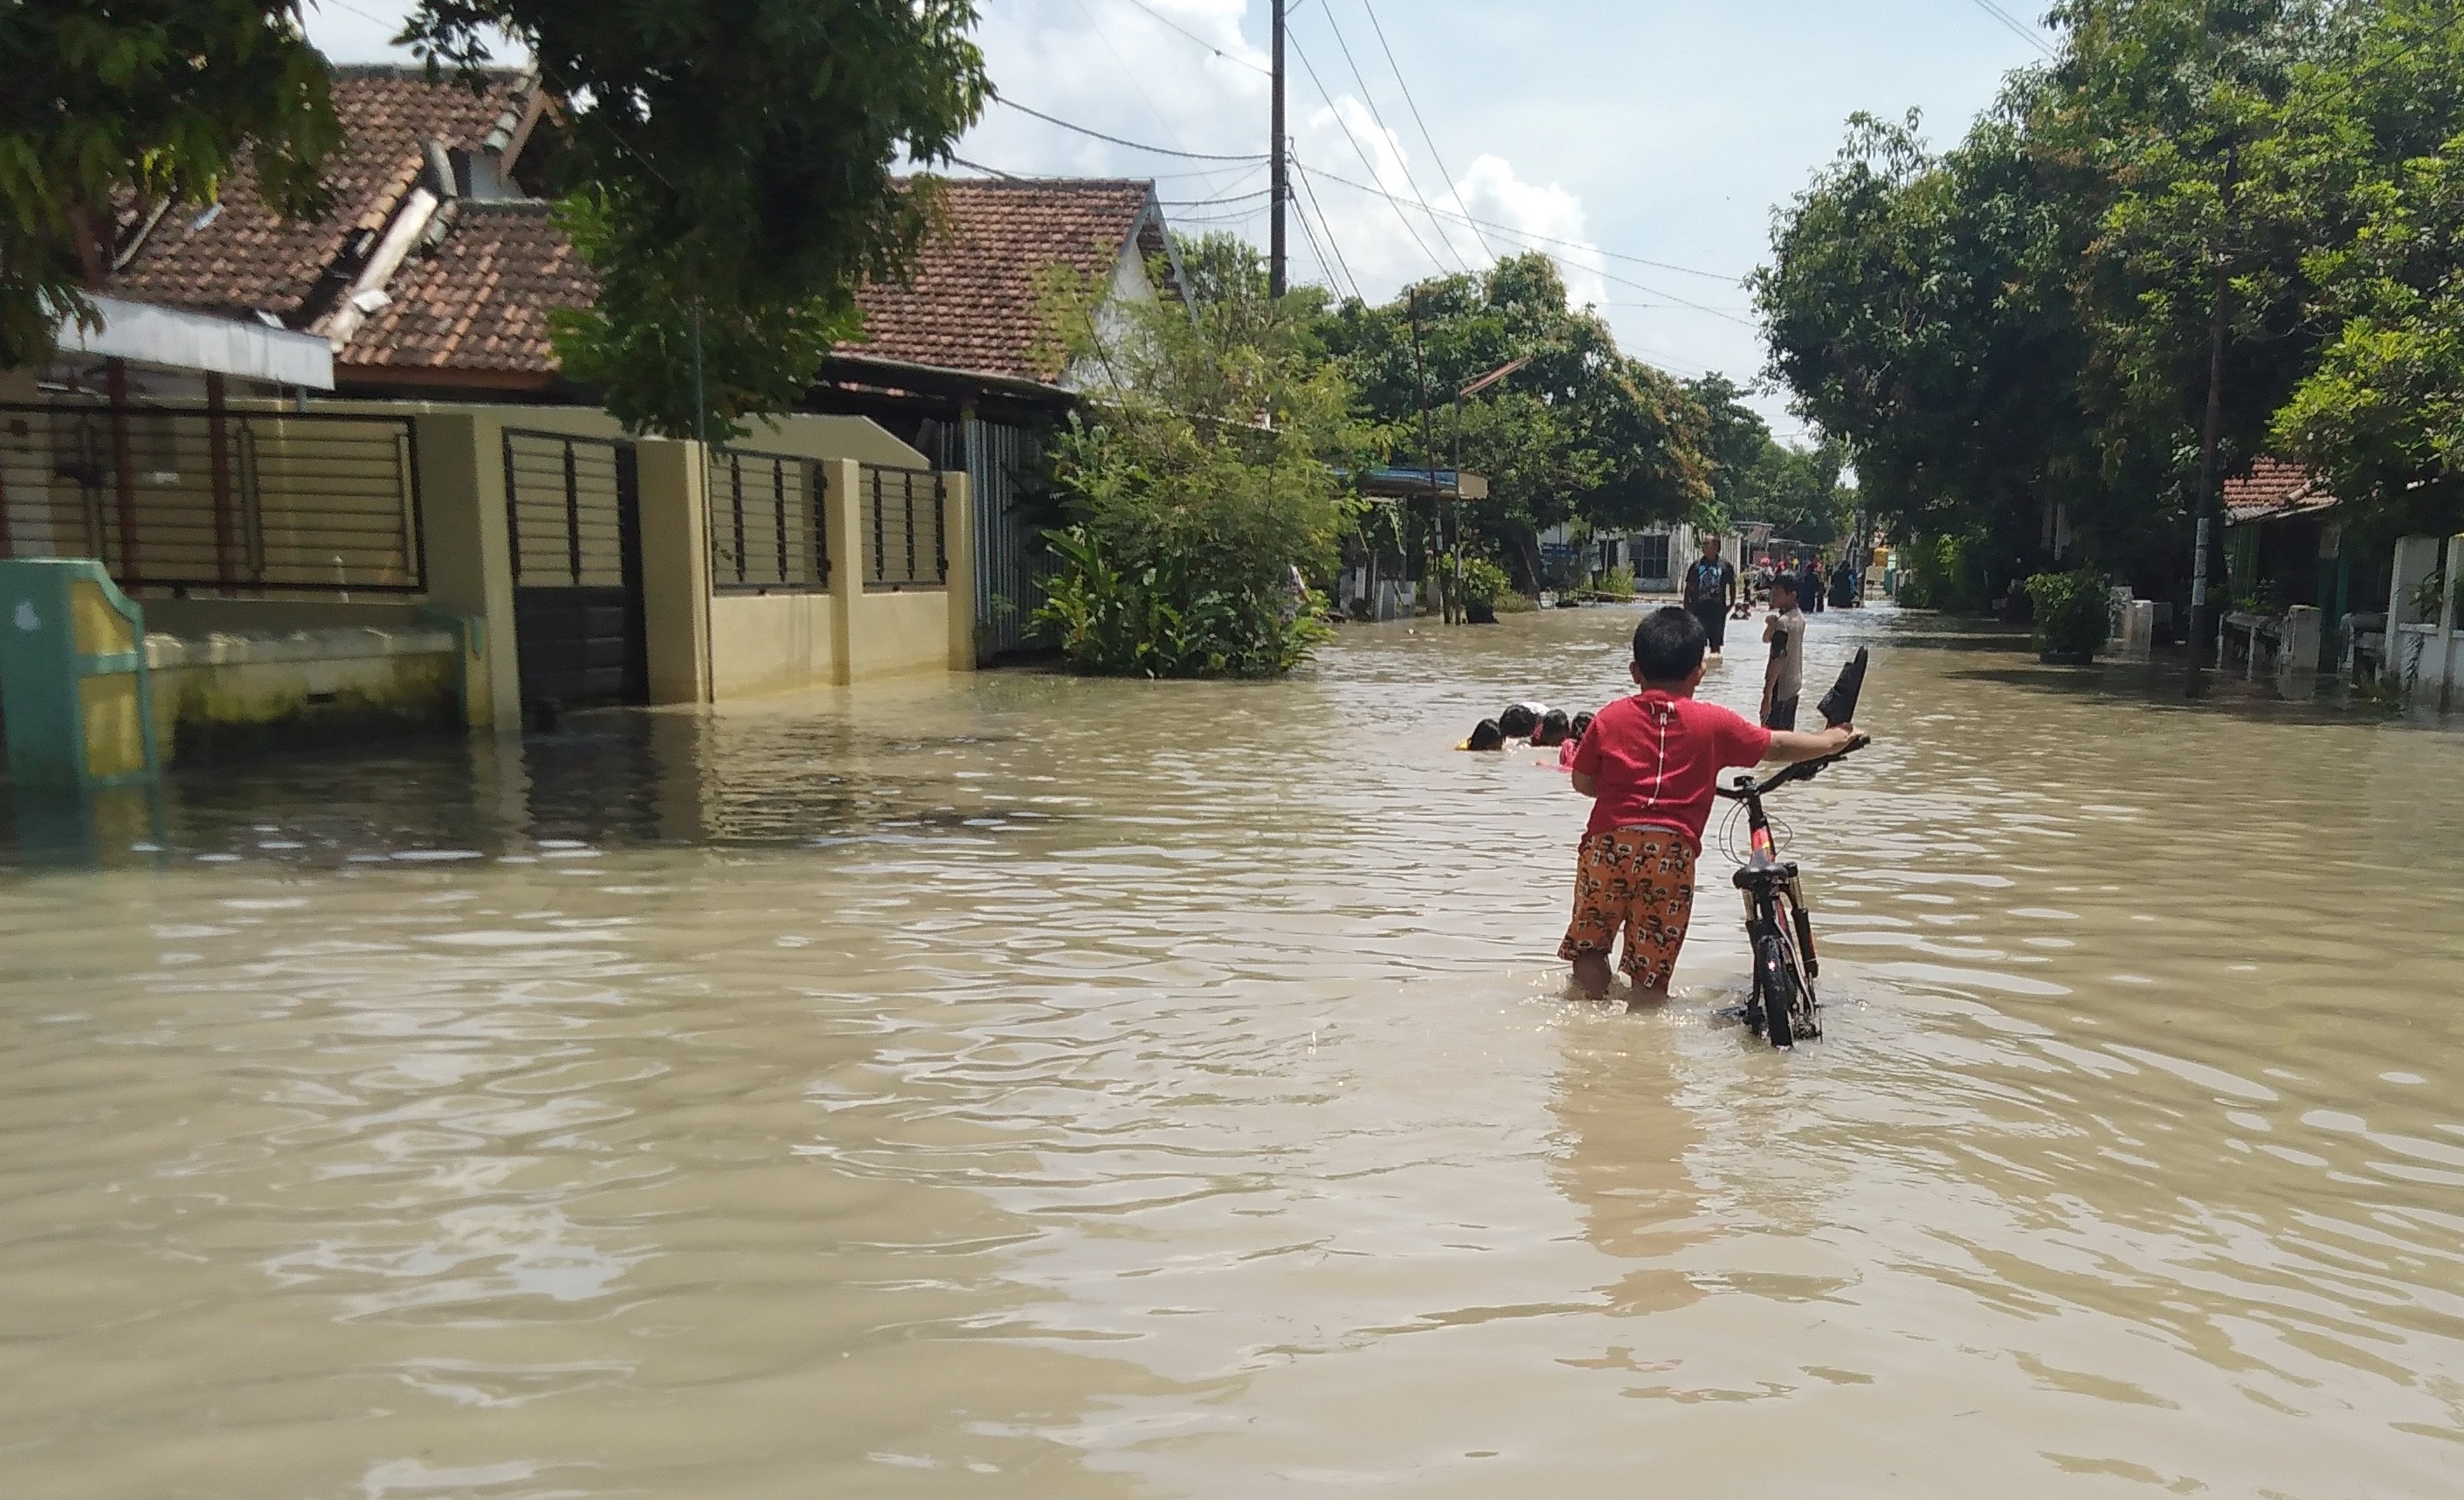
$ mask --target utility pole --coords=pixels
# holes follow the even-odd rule
[[[2204,653],[2209,637],[2218,634],[2211,585],[2212,562],[2221,549],[2219,450],[2221,433],[2223,367],[2229,326],[2230,266],[2227,248],[2220,247],[2215,254],[2208,387],[2203,424],[2189,647],[2189,658],[2185,695],[2195,699],[2204,692]],[[2237,143],[2228,147],[2223,201],[2225,234],[2233,233],[2237,170]]]
[[[1433,421],[1418,304],[1417,285],[1410,293],[1410,320],[1423,435],[1427,492],[1431,504],[1432,528],[1440,523],[1439,487],[1437,480]],[[1451,624],[1453,617],[1453,602],[1449,593],[1443,604],[1445,622]]]
[[[1270,232],[1269,276],[1270,296],[1279,298],[1287,291],[1287,204],[1288,195],[1286,100],[1286,25],[1287,0],[1271,0],[1272,18]]]

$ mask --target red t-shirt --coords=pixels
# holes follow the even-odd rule
[[[1769,752],[1771,732],[1720,706],[1654,690],[1614,701],[1602,708],[1577,748],[1571,770],[1596,779],[1595,802],[1586,835],[1624,827],[1661,827],[1680,833],[1698,853],[1722,769],[1756,765]]]

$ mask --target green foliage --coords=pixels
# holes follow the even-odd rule
[[[2026,580],[2026,586],[2035,607],[2035,644],[2040,652],[2050,656],[2088,658],[2111,637],[2111,579],[2091,568],[2061,573],[2040,573]]]
[[[2464,38],[2452,0],[2069,0],[2053,12],[2065,43],[2057,58],[2010,77],[2001,100],[1949,151],[1932,152],[1908,122],[1857,119],[1843,153],[1778,218],[1773,262],[1753,283],[1778,376],[1819,429],[1848,446],[1868,502],[1904,536],[1970,536],[1998,562],[2037,554],[2047,507],[2062,506],[2085,557],[2161,588],[2187,567],[2214,338],[2223,331],[2216,410],[2224,473],[2268,452],[2307,464],[2347,503],[2347,531],[2445,530],[2464,519],[2456,468],[2464,443]]]
[[[1594,575],[1589,585],[1589,591],[1614,600],[1631,600],[1635,595],[1635,580],[1631,570],[1622,565]]]
[[[1494,607],[1512,591],[1510,580],[1503,568],[1487,558],[1470,555],[1462,561],[1462,579],[1464,597],[1473,603]]]
[[[1978,555],[1980,548],[1972,539],[1947,536],[1919,540],[1905,546],[1898,601],[1903,607],[1972,614],[1984,613],[1989,604],[1990,583]]]
[[[1165,675],[1259,675],[1290,671],[1322,636],[1313,599],[1293,590],[1292,576],[1326,576],[1355,507],[1335,475],[1359,468],[1373,436],[1351,417],[1352,390],[1335,366],[1313,355],[1308,338],[1310,298],[1267,298],[1262,268],[1253,278],[1230,256],[1230,272],[1194,311],[1168,300],[1127,307],[1106,301],[1107,286],[1055,271],[1044,290],[1051,337],[1088,380],[1089,405],[1054,441],[1054,473],[1074,525],[1052,538],[1061,571],[1033,623],[1081,671]]]
[[[977,16],[972,0],[424,0],[404,32],[413,49],[442,64],[472,68],[484,60],[492,29],[528,49],[545,83],[564,101],[570,221],[583,230],[579,244],[607,289],[595,307],[558,327],[559,356],[605,390],[609,409],[633,428],[674,435],[736,433],[739,417],[788,409],[809,386],[817,351],[852,327],[853,292],[861,280],[897,277],[931,225],[932,193],[902,190],[891,172],[897,160],[940,162],[980,113],[991,88],[969,31]],[[695,407],[692,342],[698,314],[706,407]]]
[[[301,216],[323,207],[318,165],[340,140],[325,60],[303,39],[293,0],[148,0],[132,6],[94,0],[14,0],[0,7],[0,368],[47,360],[64,316],[99,327],[86,294],[104,280],[119,232],[116,202],[142,215],[163,202],[211,200],[244,150],[248,152],[267,202],[280,212]]]
[[[1451,276],[1410,286],[1394,301],[1375,308],[1353,299],[1320,319],[1316,335],[1358,390],[1362,415],[1384,430],[1398,464],[1454,468],[1458,421],[1463,468],[1488,476],[1492,498],[1466,509],[1473,533],[1527,584],[1536,583],[1538,532],[1572,518],[1613,527],[1688,518],[1713,497],[1706,416],[1672,378],[1619,352],[1604,320],[1592,309],[1570,309],[1563,281],[1547,256],[1534,253],[1505,258],[1484,276]],[[1458,390],[1518,358],[1529,362],[1511,375],[1456,404]],[[1424,395],[1432,408],[1437,452],[1427,452],[1420,413]]]
[[[1035,612],[1031,624],[1074,670],[1090,674],[1163,677],[1282,676],[1297,666],[1331,632],[1313,611],[1314,600],[1261,595],[1250,585],[1213,587],[1183,559],[1161,557],[1125,567],[1107,542],[1083,526],[1046,535],[1059,566],[1047,581],[1047,600]]]

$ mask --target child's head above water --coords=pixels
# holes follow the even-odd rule
[[[1589,712],[1575,714],[1570,724],[1569,742],[1578,743],[1592,725],[1595,716]]]
[[[1539,726],[1539,718],[1529,705],[1518,703],[1508,707],[1499,717],[1496,722],[1507,739],[1529,739]]]
[[[1675,607],[1665,607],[1648,613],[1636,629],[1633,639],[1633,674],[1639,686],[1688,691],[1701,680],[1707,639],[1703,626],[1689,610]]]
[[[1483,719],[1475,728],[1463,748],[1472,751],[1496,751],[1504,747],[1507,737],[1498,721],[1494,719]]]
[[[1554,747],[1565,743],[1571,736],[1571,722],[1567,714],[1561,710],[1551,709],[1542,717],[1530,737],[1530,743],[1537,748]]]

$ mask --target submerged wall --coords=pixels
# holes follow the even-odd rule
[[[165,765],[193,766],[277,749],[292,750],[325,744],[363,745],[411,734],[454,732],[463,724],[464,649],[459,629],[416,625],[399,629],[337,629],[301,631],[287,635],[215,635],[198,638],[148,633],[146,640],[158,743]]]

